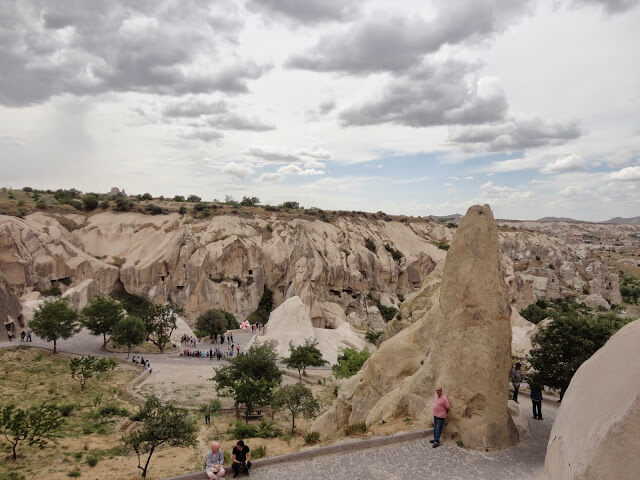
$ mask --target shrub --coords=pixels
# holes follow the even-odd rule
[[[77,468],[67,473],[67,476],[74,478],[79,477],[81,476],[81,472]]]
[[[404,256],[400,251],[394,248],[390,245],[389,244],[385,244],[385,249],[391,254],[392,258],[396,261],[400,261]]]
[[[78,210],[82,210],[83,206],[82,202],[74,199],[68,202],[71,206]]]
[[[107,200],[103,200],[105,201],[100,202],[100,208],[104,210],[108,209],[110,204],[111,203]]]
[[[318,443],[320,440],[320,433],[316,431],[309,431],[304,434],[303,439],[304,437],[305,444],[309,445]]]
[[[381,304],[380,301],[376,301],[376,305],[381,315],[385,321],[386,322],[388,322],[393,319],[396,314],[398,310],[394,307],[388,307]]]
[[[152,196],[150,193],[144,193],[141,197],[142,200],[152,200],[153,197]]]
[[[86,463],[92,468],[96,466],[99,460],[96,456],[88,456],[86,460]]]
[[[355,375],[370,356],[370,351],[366,348],[361,351],[359,351],[353,348],[346,348],[338,355],[337,362],[332,368],[334,374],[336,378],[346,378]]]
[[[130,211],[132,207],[132,203],[125,197],[122,195],[117,195],[115,201],[115,207],[116,211],[119,211],[126,212]]]
[[[260,201],[258,197],[248,197],[244,196],[240,203],[241,206],[254,206],[258,205]]]
[[[76,406],[76,405],[69,403],[70,404],[65,404],[56,406],[57,409],[63,417],[69,417]]]
[[[299,202],[295,201],[284,201],[280,206],[280,208],[287,209],[299,209],[300,207]]]
[[[371,251],[371,252],[376,253],[376,248],[375,244],[371,238],[366,238],[365,241],[365,247]]]
[[[178,212],[181,215],[185,215],[187,213],[187,209],[186,208],[184,205],[181,205]]]
[[[441,240],[435,243],[435,245],[440,249],[445,250],[445,251],[449,249],[449,244],[445,241],[443,240]]]
[[[364,422],[359,422],[361,423],[351,424],[349,425],[344,428],[344,432],[347,436],[355,434],[362,434],[367,432],[368,430],[368,425]]]
[[[174,201],[179,202],[183,202],[185,201],[185,197],[181,195],[175,195],[174,197]]]
[[[554,270],[555,268],[553,264],[551,262],[548,266],[548,268]]]
[[[201,197],[200,197],[196,195],[191,195],[187,198],[187,202],[193,203],[197,203],[201,202]]]
[[[231,435],[232,437],[237,438],[253,438],[258,437],[258,429],[255,425],[245,424],[241,422],[237,422],[234,427],[230,429],[227,433]]]
[[[126,408],[113,405],[105,405],[98,410],[95,415],[97,417],[111,417],[115,416],[122,417],[128,417],[130,414]]]
[[[377,331],[371,330],[367,330],[365,337],[367,341],[373,344],[376,344],[381,335],[385,332],[381,330]]]
[[[36,208],[41,209],[46,209],[47,207],[46,201],[44,199],[40,198],[36,203]]]
[[[251,452],[251,457],[255,459],[263,458],[266,457],[267,453],[267,447],[263,445],[259,445],[261,446],[254,447]]]
[[[278,428],[277,428],[273,422],[270,422],[263,419],[260,423],[257,428],[257,436],[261,438],[275,438],[281,435],[282,431]]]
[[[153,204],[147,204],[144,209],[146,213],[150,213],[151,215],[166,214],[169,212],[165,209],[157,205]]]
[[[22,191],[27,192],[32,192],[33,190],[33,188],[31,187],[24,187],[23,186]]]
[[[97,196],[93,194],[88,194],[90,195],[85,195],[82,200],[83,206],[85,210],[90,211],[96,209],[98,206],[98,198]]]

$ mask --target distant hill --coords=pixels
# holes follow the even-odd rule
[[[457,222],[464,215],[458,214],[451,214],[453,215],[438,216],[434,215],[430,215],[426,218],[428,218],[433,221],[438,222],[443,222],[441,223],[448,222]]]
[[[640,224],[640,216],[635,217],[626,218],[620,217],[615,217],[610,219],[603,222],[601,223],[620,224]]]
[[[566,217],[544,217],[537,220],[535,221],[540,222],[557,222],[578,223],[592,223],[590,222],[584,221]]]

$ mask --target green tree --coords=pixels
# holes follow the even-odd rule
[[[121,194],[117,194],[115,200],[115,205],[116,211],[121,211],[126,212],[130,211],[133,206],[131,202],[123,195]]]
[[[253,344],[245,354],[233,358],[229,364],[216,371],[214,378],[217,392],[220,396],[233,398],[236,406],[244,403],[248,412],[252,412],[256,406],[268,404],[271,400],[273,389],[281,383],[281,372],[276,365],[277,355],[275,349],[267,344]]]
[[[346,348],[338,355],[337,362],[332,368],[334,374],[336,378],[346,378],[355,375],[361,368],[371,354],[367,348],[360,351],[353,348]]]
[[[178,327],[176,323],[179,315],[184,314],[184,309],[175,303],[170,303],[166,305],[154,305],[146,315],[145,322],[148,339],[159,348],[160,352],[163,353],[167,345],[170,341],[172,332]]]
[[[114,299],[100,295],[96,295],[91,299],[89,303],[82,311],[82,323],[95,335],[103,334],[103,348],[107,346],[107,335],[111,333],[114,327],[124,316],[124,311],[122,305]]]
[[[152,200],[153,198],[151,194],[149,193],[144,193],[141,197],[142,200]]]
[[[34,317],[29,325],[35,334],[48,342],[53,341],[54,346],[53,353],[57,353],[57,339],[68,339],[78,331],[78,313],[68,305],[66,297],[55,300],[46,302],[34,313]]]
[[[557,315],[549,325],[539,331],[533,339],[528,361],[534,370],[533,379],[540,384],[559,389],[561,400],[565,393],[573,376],[582,363],[592,356],[596,351],[604,345],[611,335],[628,322],[618,317],[614,314],[592,316],[573,311],[562,315]]]
[[[115,360],[110,358],[98,358],[91,355],[73,358],[72,358],[69,363],[72,378],[78,378],[82,390],[84,390],[87,381],[91,378],[107,372],[113,370],[117,364]]]
[[[198,203],[201,201],[201,197],[200,197],[196,195],[191,195],[187,198],[187,202],[194,203]]]
[[[283,359],[283,361],[287,367],[297,369],[299,373],[299,382],[301,383],[302,374],[306,374],[306,367],[311,366],[321,367],[328,363],[323,357],[321,352],[317,347],[318,343],[317,340],[306,339],[304,344],[295,346],[290,342],[289,345],[290,356]]]
[[[272,406],[276,411],[284,409],[288,410],[292,420],[292,426],[291,433],[294,434],[295,430],[295,418],[301,414],[308,419],[316,418],[320,410],[320,405],[314,397],[310,389],[300,384],[294,385],[284,385],[275,390],[273,395]]]
[[[16,449],[21,442],[25,442],[31,445],[43,446],[63,422],[60,412],[53,405],[42,405],[25,409],[18,408],[13,405],[9,405],[5,406],[0,409],[0,431],[12,448],[12,457],[15,462],[17,455]]]
[[[134,417],[136,421],[141,422],[140,428],[123,437],[125,447],[135,452],[138,458],[138,467],[141,471],[142,478],[146,477],[152,455],[158,447],[165,445],[173,447],[187,447],[196,445],[197,429],[193,420],[189,416],[187,411],[179,408],[172,404],[162,405],[159,399],[154,396],[150,396],[146,400],[144,405]],[[147,454],[146,460],[142,467],[142,457]]]
[[[127,346],[127,358],[129,358],[130,352],[133,346],[141,344],[146,338],[147,333],[144,322],[139,318],[131,316],[127,316],[119,320],[113,329],[112,338],[115,343],[119,345],[123,345]]]
[[[174,201],[177,202],[185,202],[185,197],[181,195],[175,195],[174,197]]]
[[[265,286],[264,290],[258,305],[257,309],[246,318],[252,324],[260,323],[262,324],[266,324],[269,318],[270,314],[273,309],[273,293],[270,289]]]
[[[254,206],[258,205],[260,201],[258,197],[250,197],[244,196],[240,203],[241,206]]]
[[[93,194],[86,194],[82,199],[82,203],[85,210],[89,211],[94,210],[98,207],[98,203],[99,203],[97,195]]]
[[[239,328],[239,323],[233,314],[221,309],[209,309],[197,317],[196,324],[196,330],[199,336],[206,336],[225,333],[229,329]]]

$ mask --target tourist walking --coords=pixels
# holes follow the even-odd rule
[[[512,384],[514,389],[512,400],[518,403],[518,395],[521,382],[522,378],[521,369],[521,363],[517,362],[514,367],[511,371],[510,375]]]
[[[210,449],[205,456],[205,470],[207,477],[211,480],[220,480],[225,475],[225,471],[223,467],[224,459],[223,452],[218,442],[213,441],[210,445]]]
[[[532,403],[533,417],[534,419],[543,420],[541,409],[542,402],[543,398],[542,391],[542,387],[535,381],[530,382],[530,388],[531,392],[530,396]]]
[[[437,387],[433,403],[434,427],[434,438],[429,442],[433,444],[433,448],[440,446],[440,440],[446,418],[451,408],[448,398],[443,392],[441,387]]]
[[[28,342],[32,342],[32,332],[30,328],[28,329],[27,330],[27,336],[26,341]]]
[[[25,341],[26,334],[24,330],[22,330],[20,335],[21,339],[21,343],[24,343]]]

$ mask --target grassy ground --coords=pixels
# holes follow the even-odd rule
[[[22,406],[36,405],[45,402],[58,405],[61,410],[69,410],[64,425],[55,438],[42,448],[20,445],[18,449],[19,456],[15,463],[11,458],[10,446],[0,438],[0,480],[18,480],[36,478],[62,480],[70,478],[116,480],[139,478],[136,456],[121,450],[121,437],[135,425],[126,417],[101,418],[95,413],[102,406],[115,406],[133,413],[138,406],[126,395],[126,384],[141,372],[128,364],[122,364],[112,373],[100,379],[91,379],[82,392],[77,381],[70,377],[68,364],[70,356],[24,347],[18,347],[0,351],[0,383],[2,390],[0,405],[12,403]],[[232,413],[213,417],[213,424],[206,426],[202,416],[194,412],[200,428],[197,445],[192,448],[161,448],[153,456],[148,476],[151,480],[202,470],[202,459],[210,441],[219,440],[224,452],[230,452],[238,439],[232,431],[238,421]],[[301,418],[296,420],[296,434],[290,435],[291,418],[284,414],[276,414],[274,418],[264,418],[282,432],[277,438],[243,438],[254,452],[262,451],[262,456],[273,456],[299,450],[305,447],[303,434],[309,430],[312,421]],[[308,376],[316,383],[309,385],[324,408],[328,407],[333,400],[333,385],[325,379],[327,371]],[[373,429],[378,433],[384,433],[392,426],[386,425]],[[416,428],[407,418],[402,427],[407,430]],[[206,389],[213,389],[209,381]],[[285,377],[288,383],[293,378]]]

